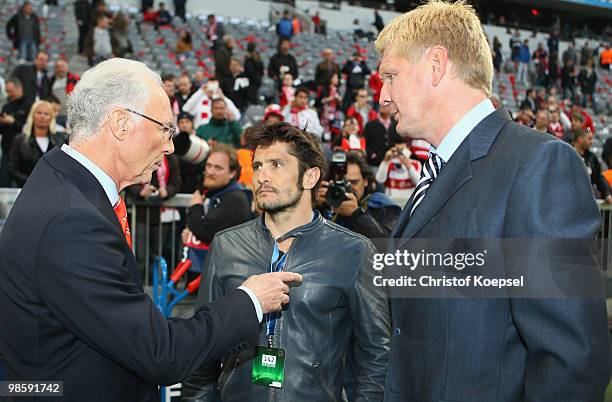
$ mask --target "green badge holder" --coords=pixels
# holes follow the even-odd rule
[[[252,383],[254,384],[276,388],[281,388],[284,380],[284,371],[285,351],[281,349],[266,347],[262,346],[258,346],[256,355],[252,363]]]

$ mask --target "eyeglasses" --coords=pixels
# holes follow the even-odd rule
[[[157,124],[162,128],[165,135],[165,141],[168,142],[172,141],[173,138],[176,132],[176,127],[166,124],[159,122],[159,121],[148,116],[128,108],[124,109],[129,112],[133,113],[146,119]]]

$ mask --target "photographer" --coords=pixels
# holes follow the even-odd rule
[[[419,180],[422,168],[421,162],[412,158],[412,154],[404,142],[400,142],[386,152],[385,156],[378,168],[376,174],[376,181],[384,185],[386,195],[395,199],[399,198],[408,200]]]
[[[375,180],[364,158],[358,152],[350,152],[346,155],[342,152],[335,152],[330,167],[329,181],[322,181],[321,187],[318,192],[318,205],[325,215],[336,223],[371,239],[376,238],[383,238],[389,236],[401,212],[401,208],[382,193],[375,191]]]

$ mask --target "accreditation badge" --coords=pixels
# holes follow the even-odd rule
[[[273,348],[261,346],[258,346],[256,355],[252,363],[252,383],[259,385],[277,388],[281,389],[284,379],[284,369],[285,353],[284,349]]]

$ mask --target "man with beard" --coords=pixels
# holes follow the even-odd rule
[[[342,400],[342,370],[345,359],[354,358],[354,381],[351,396],[353,401],[378,400],[382,398],[390,339],[389,314],[381,288],[372,287],[372,266],[375,249],[367,239],[322,218],[313,208],[325,162],[316,136],[286,123],[257,124],[246,131],[246,138],[249,148],[253,149],[253,186],[258,207],[264,212],[257,220],[217,233],[207,256],[197,304],[220,297],[237,281],[254,273],[277,271],[298,272],[303,276],[302,286],[290,288],[290,305],[281,314],[265,316],[265,324],[260,328],[259,345],[234,354],[218,365],[205,367],[183,383],[183,400],[194,401],[210,400],[218,391],[223,401],[262,401],[272,399],[280,401]],[[264,380],[258,375],[266,366],[277,364],[277,374]]]

